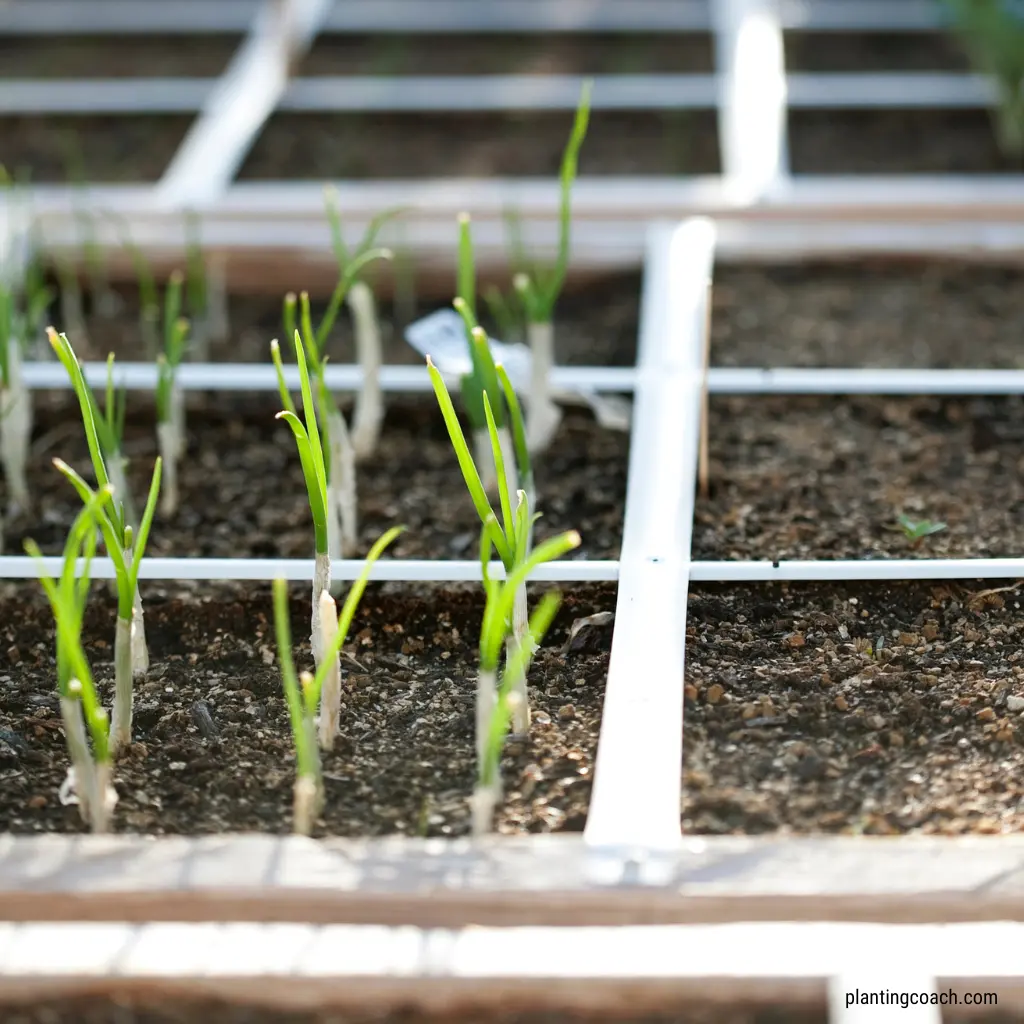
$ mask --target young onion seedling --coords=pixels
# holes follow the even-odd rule
[[[278,340],[271,342],[271,353],[277,374],[280,395],[285,409],[277,414],[277,418],[285,421],[293,432],[300,460],[314,527],[315,566],[312,587],[311,646],[316,666],[320,666],[325,646],[320,611],[322,593],[331,591],[331,569],[328,521],[329,500],[326,468],[323,451],[327,438],[321,438],[303,340],[296,329],[293,333],[294,344],[299,373],[304,422],[298,416],[285,382]]]
[[[112,489],[108,486],[91,498],[74,520],[64,548],[62,572],[58,581],[52,580],[40,567],[39,578],[50,603],[56,626],[57,679],[63,725],[71,764],[65,784],[61,788],[61,802],[77,802],[83,820],[97,833],[106,831],[116,799],[111,783],[111,755],[108,718],[100,703],[81,641],[82,622],[90,583],[90,566],[96,547],[96,527],[101,505],[111,501]],[[42,554],[34,541],[26,540],[25,551],[40,563]],[[80,557],[84,560],[82,575],[76,579],[76,568]]]
[[[493,516],[484,524],[480,547],[481,569],[486,598],[480,641],[480,664],[476,700],[476,734],[478,765],[478,778],[472,801],[474,835],[490,831],[494,809],[501,795],[499,763],[509,724],[522,718],[520,702],[525,700],[524,681],[531,661],[557,610],[561,598],[554,591],[546,594],[530,618],[523,637],[513,638],[512,617],[517,598],[531,572],[539,565],[558,558],[580,544],[579,534],[572,530],[545,541],[508,572],[504,581],[494,580],[489,573],[489,565],[494,546],[495,524]],[[525,536],[529,514],[521,491],[516,513],[516,531]],[[503,645],[507,650],[506,666],[499,683],[498,664]],[[509,639],[517,640],[510,647],[506,643]]]
[[[520,578],[515,571],[530,561],[532,542],[532,526],[537,517],[532,512],[532,471],[521,409],[504,367],[489,364],[502,390],[487,386],[482,393],[483,412],[487,425],[499,494],[500,520],[491,507],[478,470],[468,446],[443,377],[427,356],[427,364],[432,383],[466,486],[485,531],[509,578],[520,580],[510,591],[514,596],[512,606],[512,632],[507,645],[507,671],[516,695],[512,710],[514,731],[518,734],[528,733],[530,718],[525,674],[517,676],[510,666],[518,662],[518,648],[530,647],[525,574]],[[517,492],[517,504],[514,510],[508,485],[501,439],[492,409],[491,394],[495,394],[497,404],[504,400],[512,427],[512,436],[515,454],[525,486]],[[483,366],[490,358],[486,335],[481,328],[472,328],[473,347]]]
[[[337,191],[329,186],[325,191],[325,203],[339,276],[317,335],[317,348],[322,352],[343,300],[348,305],[353,325],[357,361],[362,371],[362,387],[357,397],[352,421],[351,442],[357,460],[362,461],[371,456],[376,449],[384,416],[384,404],[380,381],[380,369],[382,361],[381,331],[372,289],[359,276],[363,268],[375,258],[391,259],[393,254],[387,249],[373,247],[377,236],[385,223],[401,211],[389,210],[372,219],[362,240],[352,253],[343,239]]]
[[[9,513],[16,514],[18,510],[27,508],[30,500],[26,472],[33,421],[31,392],[25,384],[22,372],[23,349],[31,335],[33,326],[46,307],[49,297],[45,289],[28,296],[28,307],[23,314],[18,310],[14,291],[0,280],[0,454],[9,494]]]
[[[189,327],[189,322],[180,316],[183,277],[179,271],[171,274],[165,298],[163,331],[164,335],[164,351],[157,356],[158,380],[156,392],[157,429],[159,449],[163,460],[166,479],[161,502],[161,513],[167,517],[176,514],[179,499],[177,469],[178,461],[186,451],[184,397],[176,382],[177,371],[185,352]]]
[[[139,570],[156,508],[160,485],[162,462],[158,456],[155,464],[147,501],[137,535],[126,519],[124,507],[116,495],[98,511],[97,519],[107,552],[114,565],[118,607],[115,637],[115,698],[111,729],[111,745],[114,753],[130,744],[134,678],[144,676],[150,666],[145,637],[143,608],[138,588]],[[69,375],[80,405],[88,448],[99,490],[104,490],[111,482],[98,435],[94,400],[68,339],[49,328],[48,333],[53,347]],[[60,460],[55,460],[55,465],[73,485],[85,504],[90,504],[95,494],[79,474]]]
[[[527,434],[530,451],[544,451],[550,444],[561,420],[561,411],[551,398],[550,376],[554,361],[554,309],[565,280],[570,252],[571,206],[571,193],[577,170],[579,153],[587,132],[592,82],[588,80],[584,83],[572,130],[563,156],[560,173],[559,241],[555,266],[549,269],[536,267],[527,269],[524,261],[517,258],[521,268],[514,278],[514,286],[526,311],[528,341],[532,352],[530,390],[527,405]]]
[[[209,345],[212,340],[221,341],[229,334],[226,270],[223,258],[214,256],[207,259],[203,252],[200,236],[200,219],[195,213],[188,213],[185,220],[186,251],[185,298],[190,322],[192,326],[193,351],[195,358],[206,362],[209,357]]]
[[[304,672],[297,678],[293,658],[286,582],[275,579],[273,590],[276,635],[284,689],[296,751],[297,774],[293,800],[294,832],[307,836],[323,805],[322,772],[319,749],[330,749],[339,731],[341,684],[340,653],[375,562],[404,528],[396,527],[387,531],[371,548],[359,578],[352,584],[339,616],[333,598],[325,590],[320,595],[321,615],[325,636],[325,648],[315,674]],[[319,706],[319,723],[314,719]]]
[[[472,431],[475,461],[481,469],[485,490],[493,494],[498,487],[496,462],[491,455],[491,442],[483,404],[484,396],[488,394],[502,452],[506,486],[509,494],[515,494],[519,487],[511,435],[508,429],[495,366],[486,337],[481,342],[474,333],[477,329],[475,266],[469,213],[461,213],[458,218],[459,235],[457,277],[457,296],[452,304],[462,318],[465,325],[472,370],[461,378],[460,384],[463,401]]]
[[[996,134],[1000,147],[1011,156],[1024,155],[1024,7],[1019,0],[945,0],[945,5],[952,17],[956,33],[960,36],[971,60],[977,70],[993,79],[998,92],[998,105],[994,113]]]
[[[493,580],[486,570],[493,544],[485,527],[480,542],[480,564],[486,596],[480,633],[480,672],[477,678],[476,705],[476,739],[477,769],[476,784],[470,804],[472,811],[474,836],[486,835],[494,822],[495,808],[502,797],[501,758],[510,723],[516,718],[516,706],[521,697],[517,683],[526,677],[530,661],[551,625],[561,599],[555,591],[545,594],[529,619],[527,642],[518,644],[509,658],[500,682],[498,678],[498,659],[509,632],[509,616],[516,592],[532,568],[558,557],[581,543],[579,534],[569,532],[544,543],[504,581]]]

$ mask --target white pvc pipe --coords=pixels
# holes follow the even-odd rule
[[[766,144],[784,154],[785,148],[766,134],[784,130],[786,103],[792,109],[973,109],[993,106],[998,100],[997,88],[987,76],[977,74],[912,72],[874,73],[796,73],[783,77],[781,66],[756,52],[749,58],[751,86],[741,86],[758,101],[745,105],[732,101],[744,124],[727,124],[723,138],[730,154],[748,151],[763,164],[767,159],[759,147]],[[294,79],[286,86],[275,109],[281,112],[374,113],[532,111],[572,111],[578,104],[582,75],[501,75],[396,76],[325,76]],[[39,115],[115,115],[195,113],[209,101],[219,81],[214,78],[142,78],[108,79],[8,79],[0,93],[0,114]],[[593,75],[593,110],[649,110],[714,108],[719,91],[715,74],[653,74]],[[733,86],[748,79],[746,70],[733,80]],[[764,109],[770,99],[773,105],[770,114]]]
[[[182,363],[177,370],[176,384],[182,390],[261,391],[278,392],[275,368],[269,363]],[[627,392],[632,390],[635,373],[634,368],[604,367],[563,367],[554,368],[551,381],[561,390],[586,389],[601,392]],[[384,391],[431,393],[432,388],[426,366],[382,366],[380,381]],[[139,391],[156,390],[157,372],[155,363],[115,363],[114,378],[116,386]],[[24,379],[30,388],[68,389],[71,385],[62,365],[54,362],[33,362],[24,365]],[[327,386],[333,391],[359,391],[362,380],[362,369],[356,364],[327,364],[325,376]],[[94,387],[105,387],[107,370],[106,363],[90,362],[81,366],[87,381]],[[288,387],[296,391],[299,386],[298,368],[293,364],[285,364],[284,376]]]
[[[782,32],[776,0],[715,0],[712,6],[715,35],[716,66],[719,78],[718,113],[719,139],[724,175],[737,192],[751,202],[759,199],[788,174],[787,123],[787,87]]]
[[[757,582],[790,581],[820,582],[928,580],[1024,578],[1024,558],[906,559],[878,559],[845,560],[719,561],[695,561],[690,568],[690,582]]]
[[[278,579],[309,582],[314,577],[314,559],[232,558],[178,558],[146,557],[141,560],[140,579],[172,580],[268,581]],[[478,582],[482,579],[479,560],[395,560],[379,560],[373,567],[369,578],[374,581],[422,582]],[[528,578],[537,582],[613,582],[618,576],[618,561],[564,560],[541,565]],[[42,564],[27,556],[0,556],[0,579],[35,579],[41,569],[53,577],[59,576],[64,561],[58,556],[43,557]],[[332,579],[349,581],[359,578],[365,563],[358,559],[343,559],[330,562]],[[97,579],[114,579],[113,566],[109,558],[94,558],[90,577]],[[502,563],[492,563],[489,572],[495,580],[505,578]],[[85,562],[79,561],[76,572],[80,575]]]
[[[716,367],[709,371],[709,390],[716,394],[748,394],[889,395],[1008,395],[1024,393],[1024,370],[995,369],[991,370],[959,369],[867,369],[789,368],[769,369]]]
[[[557,3],[540,0],[345,0],[336,4],[324,22],[324,31],[356,33],[461,33],[684,32],[709,30],[708,0],[561,0]],[[254,0],[180,0],[173,3],[136,3],[120,0],[10,0],[0,6],[0,34],[16,36],[116,34],[120,35],[245,33],[259,4]],[[781,17],[784,28],[823,31],[928,31],[942,27],[941,7],[930,0],[781,0]]]
[[[644,277],[636,385],[614,630],[590,806],[584,836],[593,848],[676,848],[682,840],[680,824],[684,643],[704,360],[704,337],[715,231],[709,220],[691,220],[674,229],[652,228]]]

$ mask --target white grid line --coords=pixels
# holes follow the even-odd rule
[[[706,312],[714,247],[714,228],[708,220],[691,220],[672,230],[653,228],[645,267],[636,386],[614,629],[591,797],[584,837],[592,847],[675,848],[681,841],[680,823],[684,638],[699,427],[699,398],[703,379]]]

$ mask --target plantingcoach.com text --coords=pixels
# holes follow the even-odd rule
[[[876,990],[870,991],[855,989],[845,993],[845,1006],[899,1006],[905,1009],[910,1006],[923,1005],[947,1005],[952,1006],[963,1005],[994,1006],[998,1005],[998,995],[992,992],[969,992],[961,994],[950,989],[944,992],[909,992],[894,990]]]

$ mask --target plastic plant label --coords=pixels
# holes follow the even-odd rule
[[[429,356],[442,375],[450,380],[456,380],[472,371],[464,322],[455,309],[441,309],[407,326],[405,336],[407,342],[423,356]],[[586,405],[592,410],[598,423],[606,429],[629,431],[631,422],[631,401],[618,395],[603,395],[589,389],[569,389],[553,388],[552,397],[561,403]],[[528,393],[532,358],[529,347],[520,343],[505,343],[489,337],[488,341],[495,362],[503,365],[514,388],[520,393]]]
[[[437,368],[446,377],[458,378],[473,371],[467,342],[465,325],[460,315],[453,309],[441,309],[411,324],[406,328],[405,337],[409,344],[425,357],[429,355]],[[489,337],[488,342],[495,362],[503,365],[513,385],[518,391],[528,386],[531,358],[530,348],[522,344],[507,344]]]

